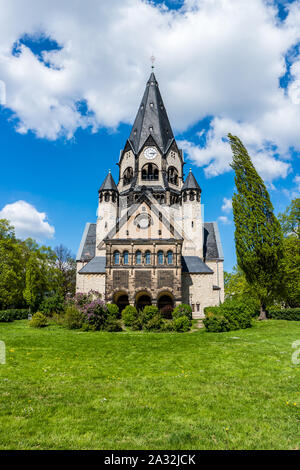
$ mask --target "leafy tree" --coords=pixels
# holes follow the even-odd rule
[[[263,181],[256,171],[246,149],[238,137],[228,134],[233,154],[233,161],[231,165],[235,172],[235,182],[237,191],[233,197],[233,211],[235,226],[235,240],[238,265],[244,273],[248,284],[255,290],[260,303],[260,319],[266,319],[266,307],[274,297],[279,279],[278,270],[283,254],[283,244],[281,227],[273,212],[273,207],[267,190]]]
[[[284,235],[284,255],[281,264],[281,268],[280,270],[282,274],[281,284],[278,297],[279,297],[278,301],[283,301],[286,306],[291,307],[296,307],[300,306],[300,232],[299,228],[300,214],[300,199],[298,198],[293,200],[284,213],[278,215]]]
[[[231,273],[224,271],[224,278],[225,298],[228,299],[239,296],[243,296],[245,293],[249,293],[250,288],[247,282],[244,274],[240,267],[237,266],[233,268],[233,272]]]
[[[74,258],[69,250],[61,245],[53,251],[50,247],[45,246],[41,246],[34,240],[29,238],[24,241],[17,239],[15,235],[14,229],[6,219],[0,219],[0,309],[12,307],[23,307],[27,304],[31,309],[36,309],[44,298],[54,297],[57,295],[64,297],[66,293],[73,294],[75,289],[75,275],[76,271]]]
[[[24,286],[24,274],[25,270],[24,259],[21,247],[15,237],[14,230],[6,219],[1,219],[0,222],[0,308],[2,309],[10,307],[20,307],[24,306],[23,292]]]
[[[284,236],[288,236],[295,235],[299,240],[300,236],[300,198],[295,198],[297,199],[292,200],[290,205],[286,209],[284,213],[279,213],[278,218],[280,223],[284,234]]]
[[[62,296],[64,297],[68,294],[72,296],[75,294],[76,286],[76,262],[72,253],[68,248],[61,244],[61,245],[55,247],[54,251],[56,258],[55,265],[57,269],[57,276],[58,288]]]

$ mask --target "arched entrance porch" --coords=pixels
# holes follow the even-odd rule
[[[115,303],[119,308],[119,312],[121,313],[124,308],[129,304],[128,294],[125,292],[121,291],[114,294],[113,299],[113,303]]]
[[[143,310],[144,307],[150,305],[152,305],[152,300],[150,295],[147,291],[143,291],[136,294],[135,303],[137,310]]]
[[[162,313],[165,313],[166,317],[172,316],[172,310],[174,307],[174,300],[173,295],[169,292],[165,291],[167,292],[161,292],[158,297],[158,300],[157,305],[159,309]]]

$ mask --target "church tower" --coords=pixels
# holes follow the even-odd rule
[[[119,166],[119,181],[118,188],[121,196],[127,196],[128,206],[139,200],[141,193],[149,191],[158,203],[172,205],[180,202],[181,189],[183,182],[183,164],[182,151],[178,149],[168,117],[154,73],[151,73],[129,137],[120,155]]]
[[[77,292],[87,292],[91,289],[100,291],[105,301],[116,303],[121,311],[129,303],[140,309],[149,304],[157,305],[161,309],[167,305],[176,306],[183,302],[191,304],[195,318],[203,315],[203,307],[210,305],[218,305],[224,298],[223,265],[223,255],[217,223],[204,223],[201,202],[201,189],[191,169],[184,180],[184,164],[182,151],[178,148],[161,95],[156,77],[152,71],[147,84],[132,129],[118,160],[119,176],[117,185],[109,172],[99,190],[97,224],[87,224],[82,239],[77,257]]]

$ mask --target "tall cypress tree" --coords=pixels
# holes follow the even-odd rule
[[[266,187],[262,179],[257,172],[246,149],[238,137],[228,134],[233,154],[233,161],[231,165],[235,172],[235,182],[237,192],[234,193],[232,202],[235,227],[235,240],[238,265],[244,273],[247,281],[254,289],[260,302],[260,319],[266,319],[266,307],[272,299],[281,276],[278,270],[280,261],[283,255],[283,239],[280,225],[273,213],[273,207]]]

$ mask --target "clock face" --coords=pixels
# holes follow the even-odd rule
[[[151,160],[155,158],[157,154],[157,150],[153,147],[149,147],[145,149],[144,154],[145,158],[148,158],[146,159]]]

